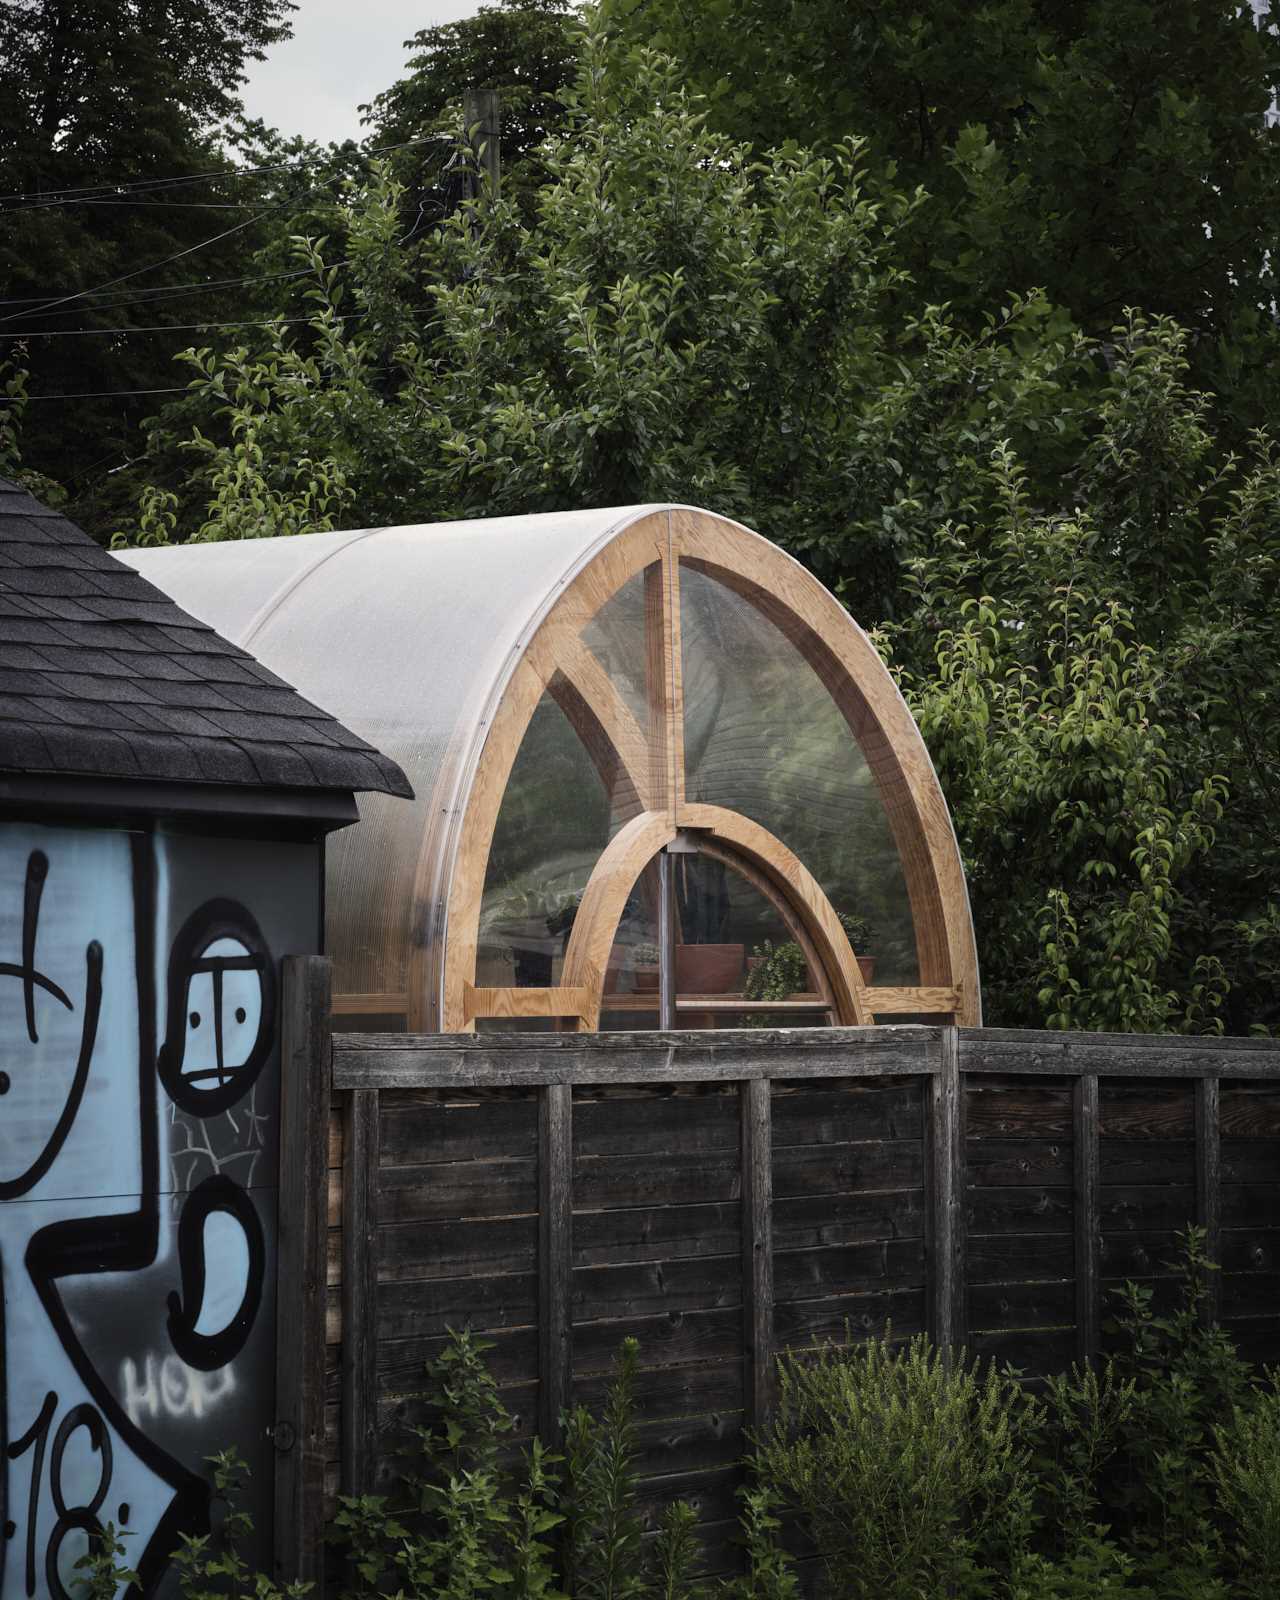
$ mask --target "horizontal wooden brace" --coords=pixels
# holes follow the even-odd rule
[[[408,1015],[408,996],[403,992],[385,992],[381,993],[361,993],[335,994],[332,1003],[333,1015]]]
[[[540,988],[534,987],[477,987],[464,983],[464,1014],[468,1023],[477,1018],[586,1017],[591,1003],[589,990],[582,986]]]
[[[868,987],[866,991],[866,1004],[872,1015],[906,1014],[933,1015],[952,1014],[959,1010],[961,1005],[961,995],[959,989],[953,987],[921,986],[890,986],[886,987]]]

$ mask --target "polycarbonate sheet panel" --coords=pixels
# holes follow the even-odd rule
[[[705,573],[682,564],[680,581],[685,710],[686,795],[689,802],[713,804],[739,811],[768,829],[795,853],[816,878],[838,912],[864,917],[876,932],[871,948],[856,953],[875,957],[877,984],[912,984],[918,981],[918,963],[908,895],[898,853],[868,765],[845,719],[824,685],[793,643],[746,599]]]
[[[647,689],[646,572],[642,571],[629,578],[582,629],[582,639],[608,674],[641,729],[648,728],[649,706]]]
[[[440,830],[426,835],[454,800],[450,787],[437,793],[437,779],[468,746],[493,691],[527,631],[590,550],[647,507],[436,524],[126,553],[125,559],[192,613],[244,646],[303,694],[401,763],[416,791],[414,803],[376,794],[361,798],[361,825],[333,835],[328,847],[328,936],[336,993],[393,995],[405,992],[411,943],[429,941],[435,932],[426,899],[415,905],[415,891],[428,895]]]
[[[549,987],[560,982],[564,955],[579,900],[613,829],[613,807],[600,772],[569,718],[549,691],[542,696],[520,747],[500,806],[488,863],[477,952],[476,984],[481,987]]]

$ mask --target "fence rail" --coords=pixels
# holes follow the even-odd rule
[[[743,1436],[769,1419],[779,1352],[892,1328],[1009,1359],[1033,1375],[1100,1351],[1108,1291],[1134,1277],[1167,1295],[1175,1230],[1198,1221],[1221,1265],[1210,1304],[1254,1356],[1280,1353],[1280,1048],[1268,1042],[921,1027],[674,1033],[328,1037],[323,963],[290,959],[292,1036],[321,1058],[299,1077],[328,1085],[291,1124],[286,1173],[329,1172],[327,1193],[311,1178],[281,1184],[310,1220],[292,1219],[310,1259],[281,1290],[282,1306],[303,1305],[303,1329],[325,1328],[325,1356],[290,1374],[287,1422],[298,1439],[326,1438],[327,1492],[383,1490],[396,1478],[398,1442],[428,1405],[421,1370],[455,1326],[481,1329],[518,1437],[555,1435],[565,1407],[600,1397],[622,1337],[640,1339],[640,1470],[652,1515],[675,1496],[695,1502],[711,1566],[725,1565]],[[314,1456],[306,1502],[287,1527],[316,1529]]]

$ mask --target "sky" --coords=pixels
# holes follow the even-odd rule
[[[480,0],[300,0],[293,18],[293,38],[273,48],[263,62],[249,62],[242,95],[247,113],[288,134],[299,134],[323,142],[364,137],[357,108],[400,77],[406,58],[403,42],[420,29],[475,13]]]

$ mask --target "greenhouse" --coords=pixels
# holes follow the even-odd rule
[[[680,506],[640,506],[128,552],[126,559],[184,607],[233,640],[404,767],[417,798],[371,795],[362,802],[363,824],[329,843],[326,916],[337,1026],[384,1031],[695,1028],[927,1020],[980,1023],[980,987],[965,881],[945,801],[913,718],[874,649],[838,601],[785,552],[728,518]]]

